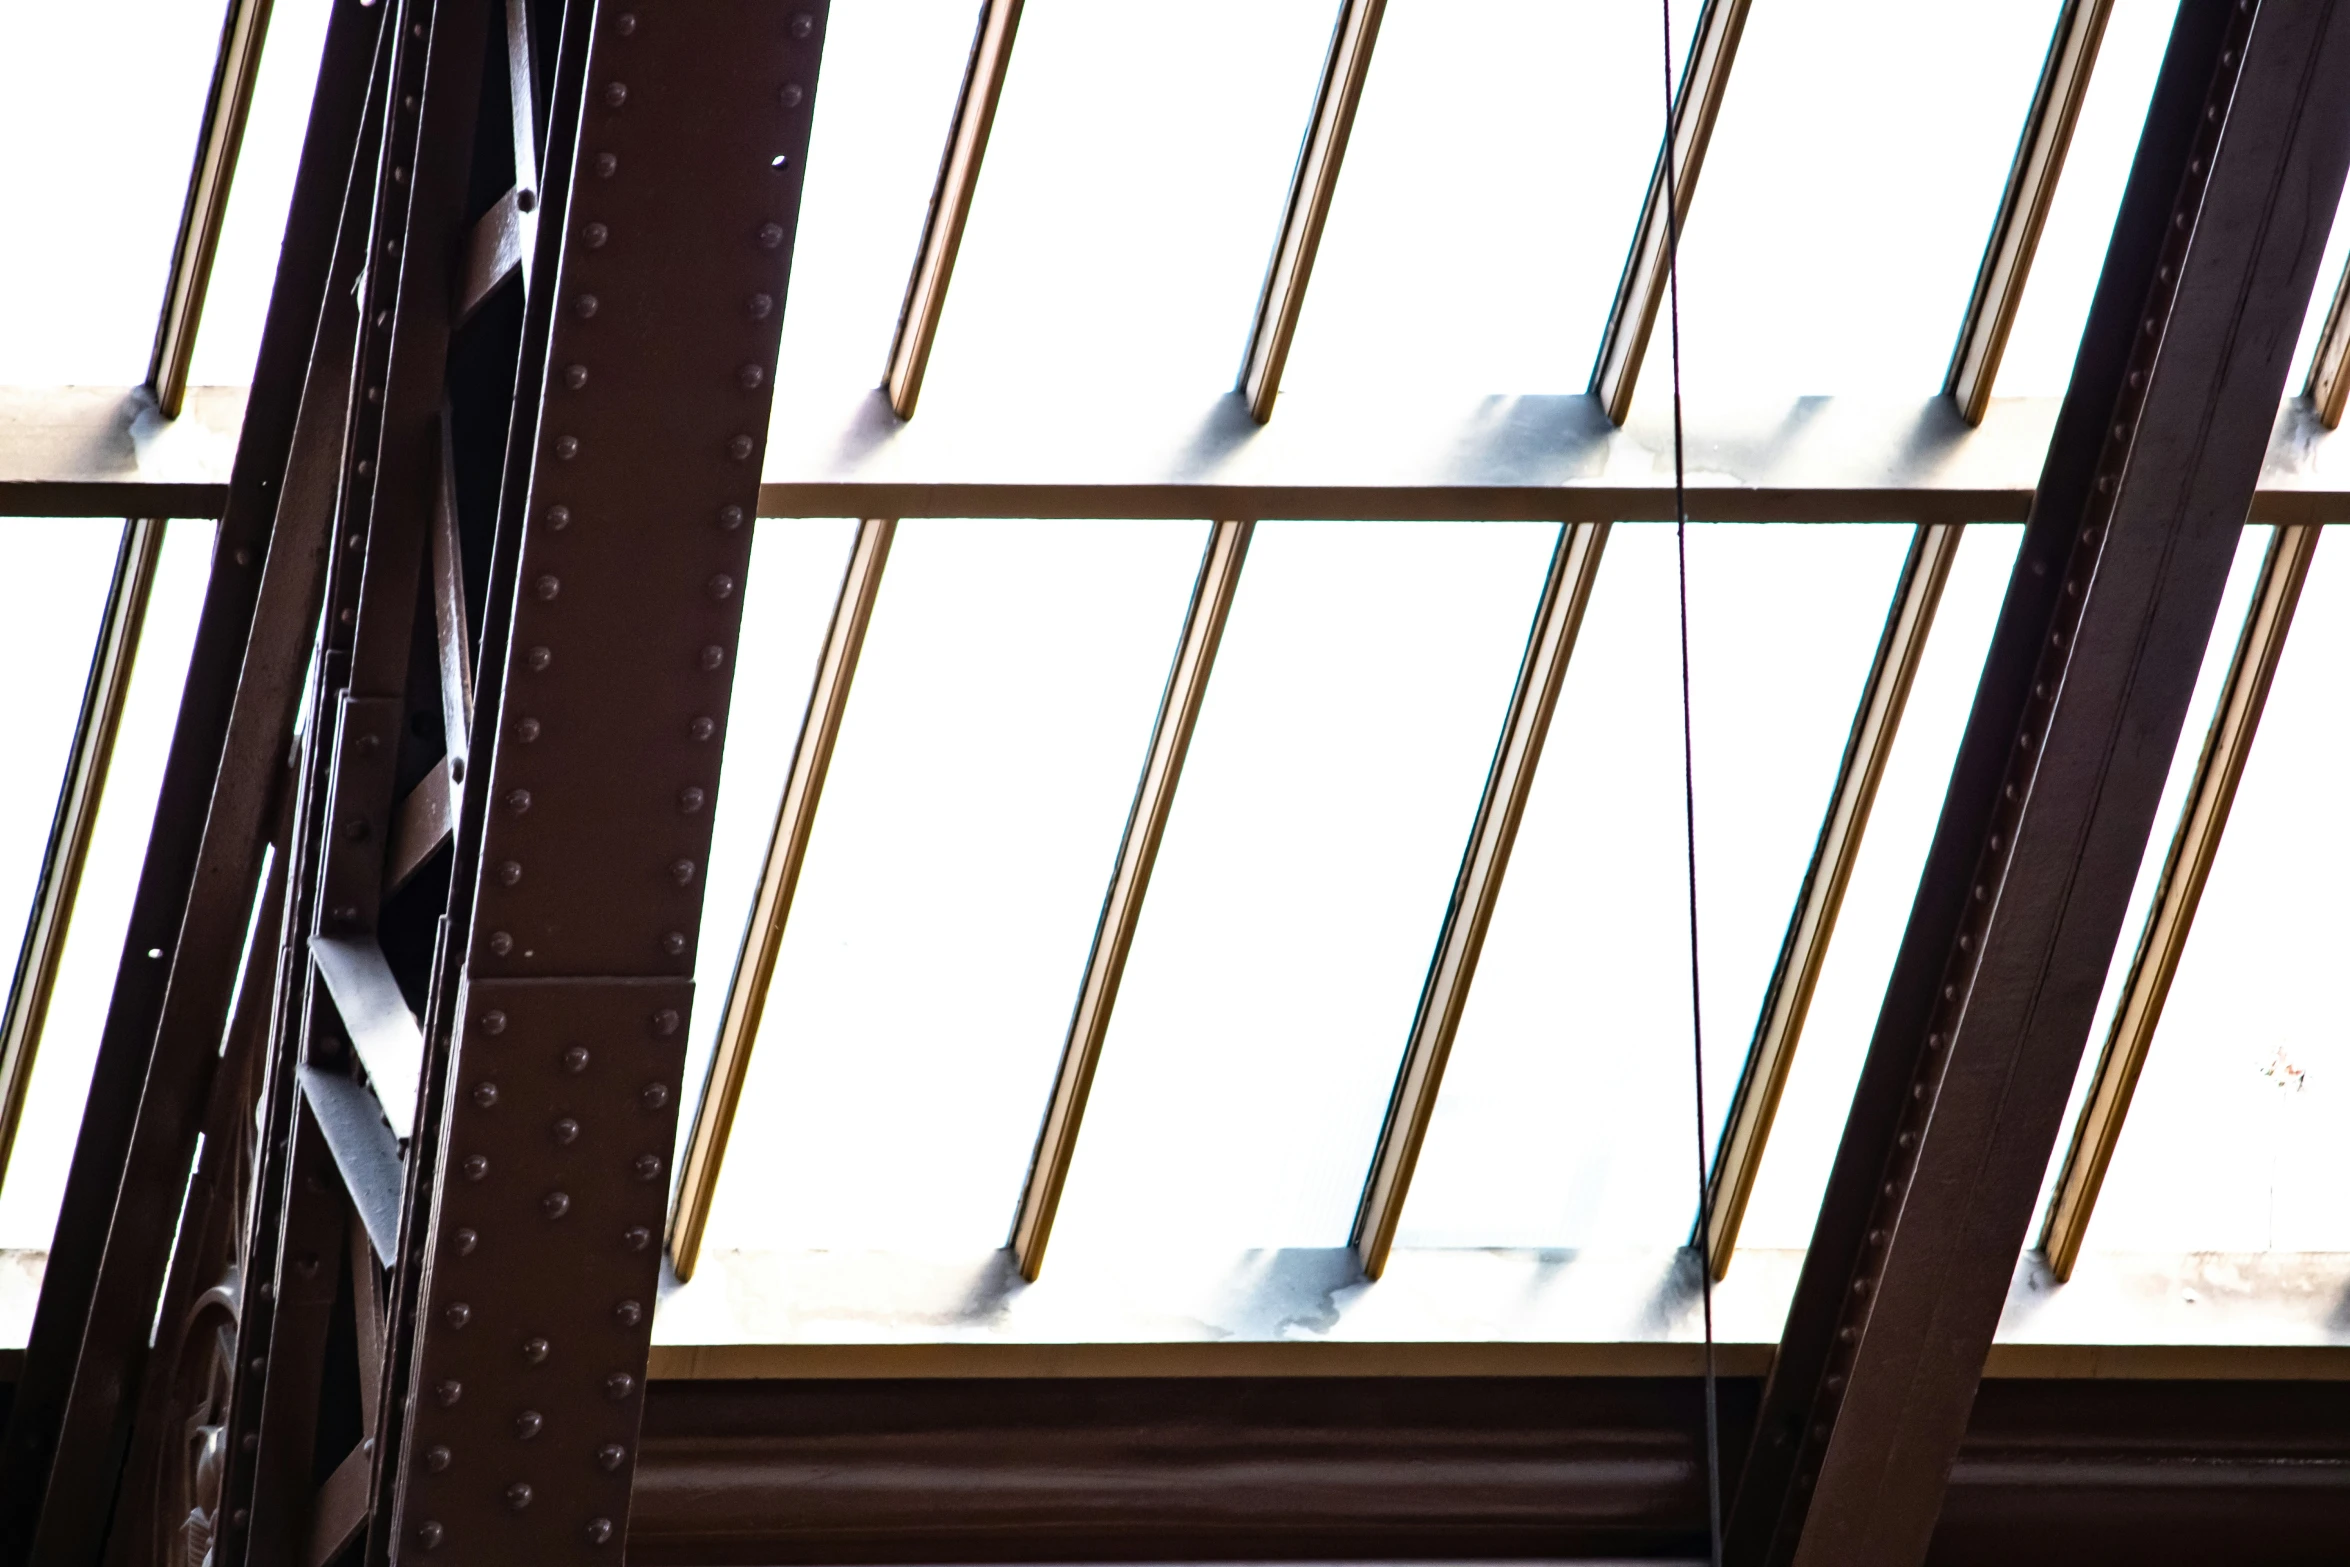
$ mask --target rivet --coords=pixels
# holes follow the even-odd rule
[[[472,1311],[469,1305],[463,1302],[455,1302],[446,1308],[443,1317],[452,1329],[464,1329],[472,1319]]]
[[[778,224],[770,222],[762,225],[757,232],[756,239],[761,248],[771,250],[779,248],[786,237],[784,229]]]
[[[357,474],[361,477],[365,477],[372,473],[373,464],[371,459],[362,457],[355,465]]]
[[[489,948],[494,955],[502,957],[509,955],[512,949],[513,941],[511,934],[504,931],[494,931],[489,938]]]
[[[647,1248],[651,1241],[651,1231],[643,1226],[634,1226],[623,1233],[622,1240],[624,1247],[631,1252],[641,1252]]]
[[[519,721],[516,727],[516,737],[523,743],[534,743],[541,735],[541,725],[535,718],[525,717]]]
[[[583,293],[576,298],[574,305],[575,313],[582,318],[593,318],[597,313],[601,303],[593,293]]]
[[[416,1534],[417,1543],[427,1551],[437,1549],[445,1538],[445,1530],[439,1522],[429,1520],[419,1525]]]
[[[479,1240],[478,1232],[470,1227],[458,1228],[452,1237],[455,1251],[460,1256],[469,1256],[476,1250]]]
[[[522,870],[517,862],[507,861],[500,866],[497,873],[499,882],[506,887],[512,887],[518,884],[522,877]]]
[[[601,222],[590,222],[582,229],[582,239],[589,249],[601,249],[609,239],[609,229]]]
[[[729,504],[720,508],[717,518],[718,524],[723,531],[735,531],[740,527],[744,519],[743,507]]]
[[[654,1012],[649,1021],[654,1033],[663,1038],[674,1036],[682,1022],[679,1013],[673,1009],[664,1008]]]
[[[764,320],[772,311],[774,302],[771,296],[763,292],[751,294],[747,302],[747,311],[753,320]]]
[[[614,1533],[614,1525],[609,1518],[597,1517],[590,1520],[586,1527],[586,1537],[591,1544],[599,1546],[609,1543]]]
[[[584,388],[589,378],[589,373],[584,365],[575,363],[566,367],[563,373],[565,385],[570,389],[576,391]]]
[[[434,1445],[426,1450],[423,1461],[429,1473],[444,1473],[450,1466],[453,1456],[450,1449],[444,1445]]]
[[[1900,1193],[1897,1184],[1893,1182],[1886,1182],[1883,1188],[1883,1195],[1888,1199],[1896,1198]]]
[[[700,787],[688,787],[681,792],[679,799],[680,810],[688,815],[700,811],[706,802],[705,792]]]
[[[509,1485],[504,1492],[504,1499],[511,1510],[520,1511],[529,1507],[534,1498],[533,1488],[526,1482],[517,1481]]]
[[[536,1410],[525,1410],[517,1416],[514,1424],[517,1437],[523,1440],[531,1440],[541,1433],[544,1425],[544,1417]]]
[[[445,1407],[451,1407],[458,1403],[462,1396],[462,1384],[455,1379],[443,1379],[436,1384],[435,1395],[439,1403]]]
[[[534,592],[541,601],[551,601],[557,598],[561,590],[559,579],[552,575],[543,575],[534,582]]]
[[[550,648],[543,645],[530,647],[526,655],[526,663],[533,672],[542,672],[551,666],[553,656]]]
[[[1831,1393],[1838,1393],[1842,1388],[1846,1379],[1842,1373],[1832,1373],[1824,1379],[1824,1387]]]
[[[700,653],[699,662],[703,670],[713,672],[721,668],[725,661],[725,649],[714,644],[705,647]]]
[[[346,627],[353,625],[355,621],[355,613],[353,609],[346,607],[339,611],[337,619],[340,624]]]
[[[673,956],[684,954],[688,945],[687,939],[682,932],[672,931],[665,934],[661,941],[664,951]]]
[[[1812,1436],[1815,1441],[1825,1442],[1830,1434],[1830,1427],[1824,1422],[1816,1422],[1812,1428]]]
[[[784,85],[779,94],[779,100],[783,108],[790,110],[799,108],[805,100],[805,90],[797,83]]]
[[[2182,210],[2174,216],[2174,227],[2183,233],[2189,226],[2189,215]]]
[[[274,1286],[267,1281],[263,1281],[257,1287],[256,1291],[258,1300],[265,1305],[269,1304],[274,1298]]]
[[[398,255],[398,238],[387,238],[383,247],[386,255]]]
[[[265,1369],[266,1360],[259,1356],[255,1356],[248,1361],[247,1369],[250,1374],[258,1375]]]
[[[590,1055],[585,1047],[575,1045],[566,1050],[562,1058],[562,1063],[567,1071],[575,1075],[584,1073],[590,1063]]]
[[[478,1182],[486,1178],[489,1171],[489,1162],[486,1156],[479,1153],[466,1157],[461,1168],[468,1181]]]
[[[637,1179],[644,1182],[650,1182],[659,1178],[663,1168],[663,1161],[660,1155],[653,1153],[639,1155],[633,1162],[633,1171]]]
[[[615,177],[618,166],[618,161],[615,155],[609,152],[596,154],[592,166],[597,177],[607,179]]]
[[[615,1402],[625,1400],[634,1392],[636,1384],[634,1376],[626,1372],[615,1371],[604,1377],[603,1386],[607,1398]]]
[[[474,1088],[472,1095],[474,1103],[479,1107],[485,1109],[492,1108],[499,1102],[499,1086],[493,1081],[483,1081]]]
[[[332,917],[336,923],[348,925],[357,921],[359,913],[355,905],[336,905],[332,911]]]
[[[694,879],[695,871],[695,864],[690,859],[680,859],[672,863],[670,870],[673,880],[681,887],[690,885]]]
[[[573,459],[577,456],[580,446],[578,439],[571,435],[564,435],[557,438],[553,447],[555,454],[559,460],[568,461]]]
[[[737,585],[731,575],[720,573],[712,577],[707,584],[708,590],[713,599],[723,602],[731,598]]]
[[[641,1302],[633,1299],[620,1301],[614,1310],[614,1319],[622,1328],[636,1328],[643,1320],[643,1308]]]
[[[1917,1138],[1915,1132],[1903,1131],[1897,1138],[1897,1145],[1905,1151],[1915,1148]]]
[[[1837,1335],[1839,1342],[1848,1345],[1856,1341],[1857,1337],[1857,1329],[1849,1325],[1840,1329]]]
[[[532,804],[532,796],[528,790],[517,788],[509,793],[505,802],[509,809],[518,814],[527,812]]]
[[[1993,834],[1989,841],[1989,848],[1995,854],[2001,852],[2003,845],[2003,838],[1997,834]],[[2012,789],[2009,796],[2012,798]]]
[[[1973,941],[1971,935],[1962,933],[1959,938],[1958,944],[1961,953],[1970,953],[1973,949]]]
[[[542,1336],[534,1336],[524,1342],[520,1350],[526,1362],[536,1365],[544,1363],[551,1353],[551,1342]]]
[[[629,36],[633,34],[636,28],[636,18],[633,13],[623,12],[615,19],[615,30],[622,36]]]
[[[379,405],[382,400],[382,387],[371,384],[365,391],[365,399],[371,405]]]
[[[796,39],[805,39],[811,36],[814,29],[814,19],[810,13],[800,13],[793,16],[789,24],[791,36]]]
[[[306,1280],[316,1278],[320,1268],[320,1260],[316,1253],[306,1252],[297,1256],[294,1260],[295,1271]]]
[[[615,80],[606,86],[603,96],[605,104],[610,108],[617,109],[624,106],[628,97],[628,90],[625,84]]]
[[[569,1212],[571,1201],[567,1193],[560,1191],[551,1191],[543,1197],[541,1203],[542,1211],[549,1220],[564,1218]]]
[[[738,379],[744,390],[755,390],[761,386],[765,378],[765,370],[761,365],[745,363],[738,372]]]
[[[577,1140],[581,1129],[577,1120],[570,1117],[561,1117],[552,1124],[551,1131],[554,1140],[561,1145],[567,1145]]]
[[[567,528],[572,520],[572,514],[568,507],[558,504],[550,508],[546,515],[546,520],[553,531],[561,531]]]
[[[1869,1291],[1870,1283],[1865,1277],[1853,1281],[1853,1293],[1857,1296],[1866,1296]]]
[[[730,457],[739,462],[749,459],[757,447],[752,437],[746,434],[738,434],[729,440],[727,449]]]
[[[2132,390],[2142,389],[2145,381],[2145,375],[2143,371],[2131,371],[2128,377],[2128,385]]]
[[[2216,103],[2207,107],[2205,119],[2211,123],[2217,123],[2221,117],[2221,107]]]
[[[241,567],[250,566],[252,558],[251,550],[239,546],[233,553],[234,562]]]
[[[697,742],[706,742],[714,736],[716,727],[714,720],[706,716],[698,716],[689,723],[689,736]]]
[[[600,1467],[609,1472],[617,1470],[626,1460],[627,1455],[624,1447],[616,1443],[608,1443],[599,1447],[596,1454],[596,1460]]]
[[[407,178],[407,171],[405,165],[395,165],[392,171],[392,179],[395,185],[405,185]]]
[[[508,1020],[502,1010],[493,1009],[482,1014],[481,1024],[485,1032],[494,1035],[502,1033],[506,1028]]]

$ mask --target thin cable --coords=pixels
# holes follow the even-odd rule
[[[1678,281],[1678,206],[1671,0],[1662,0],[1665,126],[1662,160],[1666,193],[1669,336],[1671,371],[1679,647],[1692,1025],[1696,1171],[1699,1205],[1698,1243],[1694,1250],[1700,1282],[1704,1340],[1704,1400],[1710,1567],[1723,1567],[1723,1528],[1716,1351],[1710,1254],[1712,1202],[1707,1158],[1691,690],[1684,435]]]

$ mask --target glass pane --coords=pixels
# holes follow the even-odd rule
[[[307,128],[331,0],[272,0],[264,49],[191,366],[191,385],[245,385],[251,381],[278,263],[288,209]]]
[[[806,708],[810,684],[837,598],[855,524],[839,519],[765,519],[756,525],[717,804],[695,972],[695,999],[685,1080],[698,1093],[726,1007],[745,929],[761,882],[777,811]],[[679,1118],[679,1152],[691,1137],[691,1111]]]
[[[2138,871],[2074,1085],[2068,1098],[2062,1135],[2044,1177],[2034,1216],[2044,1219],[2052,1204],[2072,1132],[2095,1080],[2099,1056],[2127,983],[2137,945],[2156,896],[2172,839],[2193,787],[2202,748],[2224,691],[2236,644],[2248,612],[2273,529],[2248,525],[2243,531],[2154,820]]]
[[[146,375],[219,38],[222,7],[175,0],[77,0],[69,4],[7,4],[0,69],[0,211],[8,215],[10,242],[0,246],[0,384],[131,385]]]
[[[1951,569],[1876,800],[1740,1233],[1740,1248],[1806,1248],[1810,1241],[1818,1209],[1935,829],[2022,535],[2019,524],[1969,526]]]
[[[924,395],[926,402],[1072,387],[1215,395],[1233,387],[1333,23],[1331,0],[1195,0],[1180,11],[1086,0],[1028,0]]]
[[[1561,1247],[1681,1244],[1697,1208],[1689,992],[1689,925],[1674,537],[1669,525],[1630,525],[1613,529],[1398,1235],[1402,1244]],[[1802,529],[1712,526],[1690,530],[1691,723],[1695,751],[1708,1120],[1719,1129],[1816,838],[1912,531],[1905,526]]]
[[[1665,83],[1656,5],[1635,0],[1565,6],[1546,0],[1390,0],[1283,383],[1290,390],[1405,385],[1476,392],[1579,393],[1585,389],[1662,137]],[[1687,3],[1674,10],[1681,48],[1700,8]]]
[[[2340,955],[2350,943],[2350,908],[2329,892],[2350,875],[2350,820],[2341,809],[2340,781],[2350,766],[2350,735],[2340,719],[2350,695],[2350,557],[2331,539],[2315,557],[2239,791],[2089,1232],[2089,1244],[2100,1251],[2350,1251],[2350,1056],[2341,1010]]]
[[[1684,380],[1696,396],[1873,392],[1927,397],[1940,390],[2058,12],[2054,0],[1922,0],[1895,6],[1876,0],[1791,0],[1755,8],[1747,25],[1683,245],[1681,304]],[[1652,401],[1670,390],[1663,323],[1641,385]]]
[[[0,1247],[44,1250],[49,1246],[115,980],[207,582],[215,527],[207,521],[175,521],[169,525],[114,753],[14,1151],[0,1191]],[[87,524],[103,538],[117,536],[114,524]],[[80,695],[79,660],[68,681]]]
[[[1201,553],[1198,522],[918,522],[903,524],[887,567],[783,945],[710,1227],[712,1246],[985,1250],[1005,1242]]]
[[[50,671],[49,678],[13,680],[0,687],[0,731],[10,735],[10,766],[0,770],[0,966],[0,985],[12,974],[39,882],[59,789],[72,752],[84,686],[73,672],[87,667],[101,623],[121,532],[120,525],[99,519],[0,519],[0,668]]]
[[[954,113],[980,7],[975,0],[859,0],[834,5],[827,23],[823,67],[785,316],[775,417],[788,418],[792,408],[816,403],[834,411],[847,396],[880,386]]]
[[[1097,1075],[1052,1245],[1059,1261],[1147,1247],[1343,1246],[1558,532],[1553,525],[1263,524],[1242,576]]]
[[[2003,396],[2058,396],[2066,388],[2177,7],[2177,0],[2115,0],[2058,188],[1997,379],[1996,391]]]

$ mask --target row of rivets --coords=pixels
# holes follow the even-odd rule
[[[2146,305],[2120,401],[2099,457],[2090,508],[2075,538],[2055,607],[2055,616],[1986,844],[1909,1096],[1911,1112],[1897,1133],[1847,1302],[1833,1352],[1816,1395],[1797,1481],[1806,1490],[1816,1483],[1817,1471],[1871,1308],[1876,1268],[1905,1194],[1916,1148],[1947,1065],[1946,1045],[1962,1018],[1974,966],[1994,908],[1990,890],[2000,883],[2038,764],[2038,755],[2084,607],[2084,586],[2093,579],[2153,368],[2205,189],[2228,99],[2232,96],[2255,8],[2254,0],[2238,0],[2225,42]],[[2037,559],[2030,568],[2045,578],[2049,562]]]

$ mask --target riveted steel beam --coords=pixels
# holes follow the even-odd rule
[[[1728,1561],[1918,1563],[1925,1554],[2076,1071],[2245,516],[2350,153],[2350,5],[2188,0],[2180,8],[2048,460],[1781,1343],[1729,1522]]]
[[[538,273],[551,310],[535,413],[510,457],[522,476],[505,623],[486,638],[473,748],[486,770],[465,804],[449,939],[448,1054],[430,1182],[413,1188],[402,1246],[423,1251],[393,1400],[407,1409],[395,1441],[378,1443],[379,1544],[388,1561],[606,1560],[624,1540],[710,830],[757,489],[826,8],[725,0],[691,9],[576,10],[584,52],[572,170],[557,264]]]
[[[86,1560],[106,1519],[137,1370],[163,1281],[204,1102],[191,1087],[215,1062],[220,1037],[302,675],[323,549],[322,507],[311,479],[326,448],[339,448],[342,373],[311,376],[314,345],[337,315],[330,275],[381,13],[357,0],[338,0],[323,50],[320,82],[289,213],[287,237],[155,815],[28,1350],[0,1458],[0,1558],[22,1559],[40,1533],[43,1560]]]

